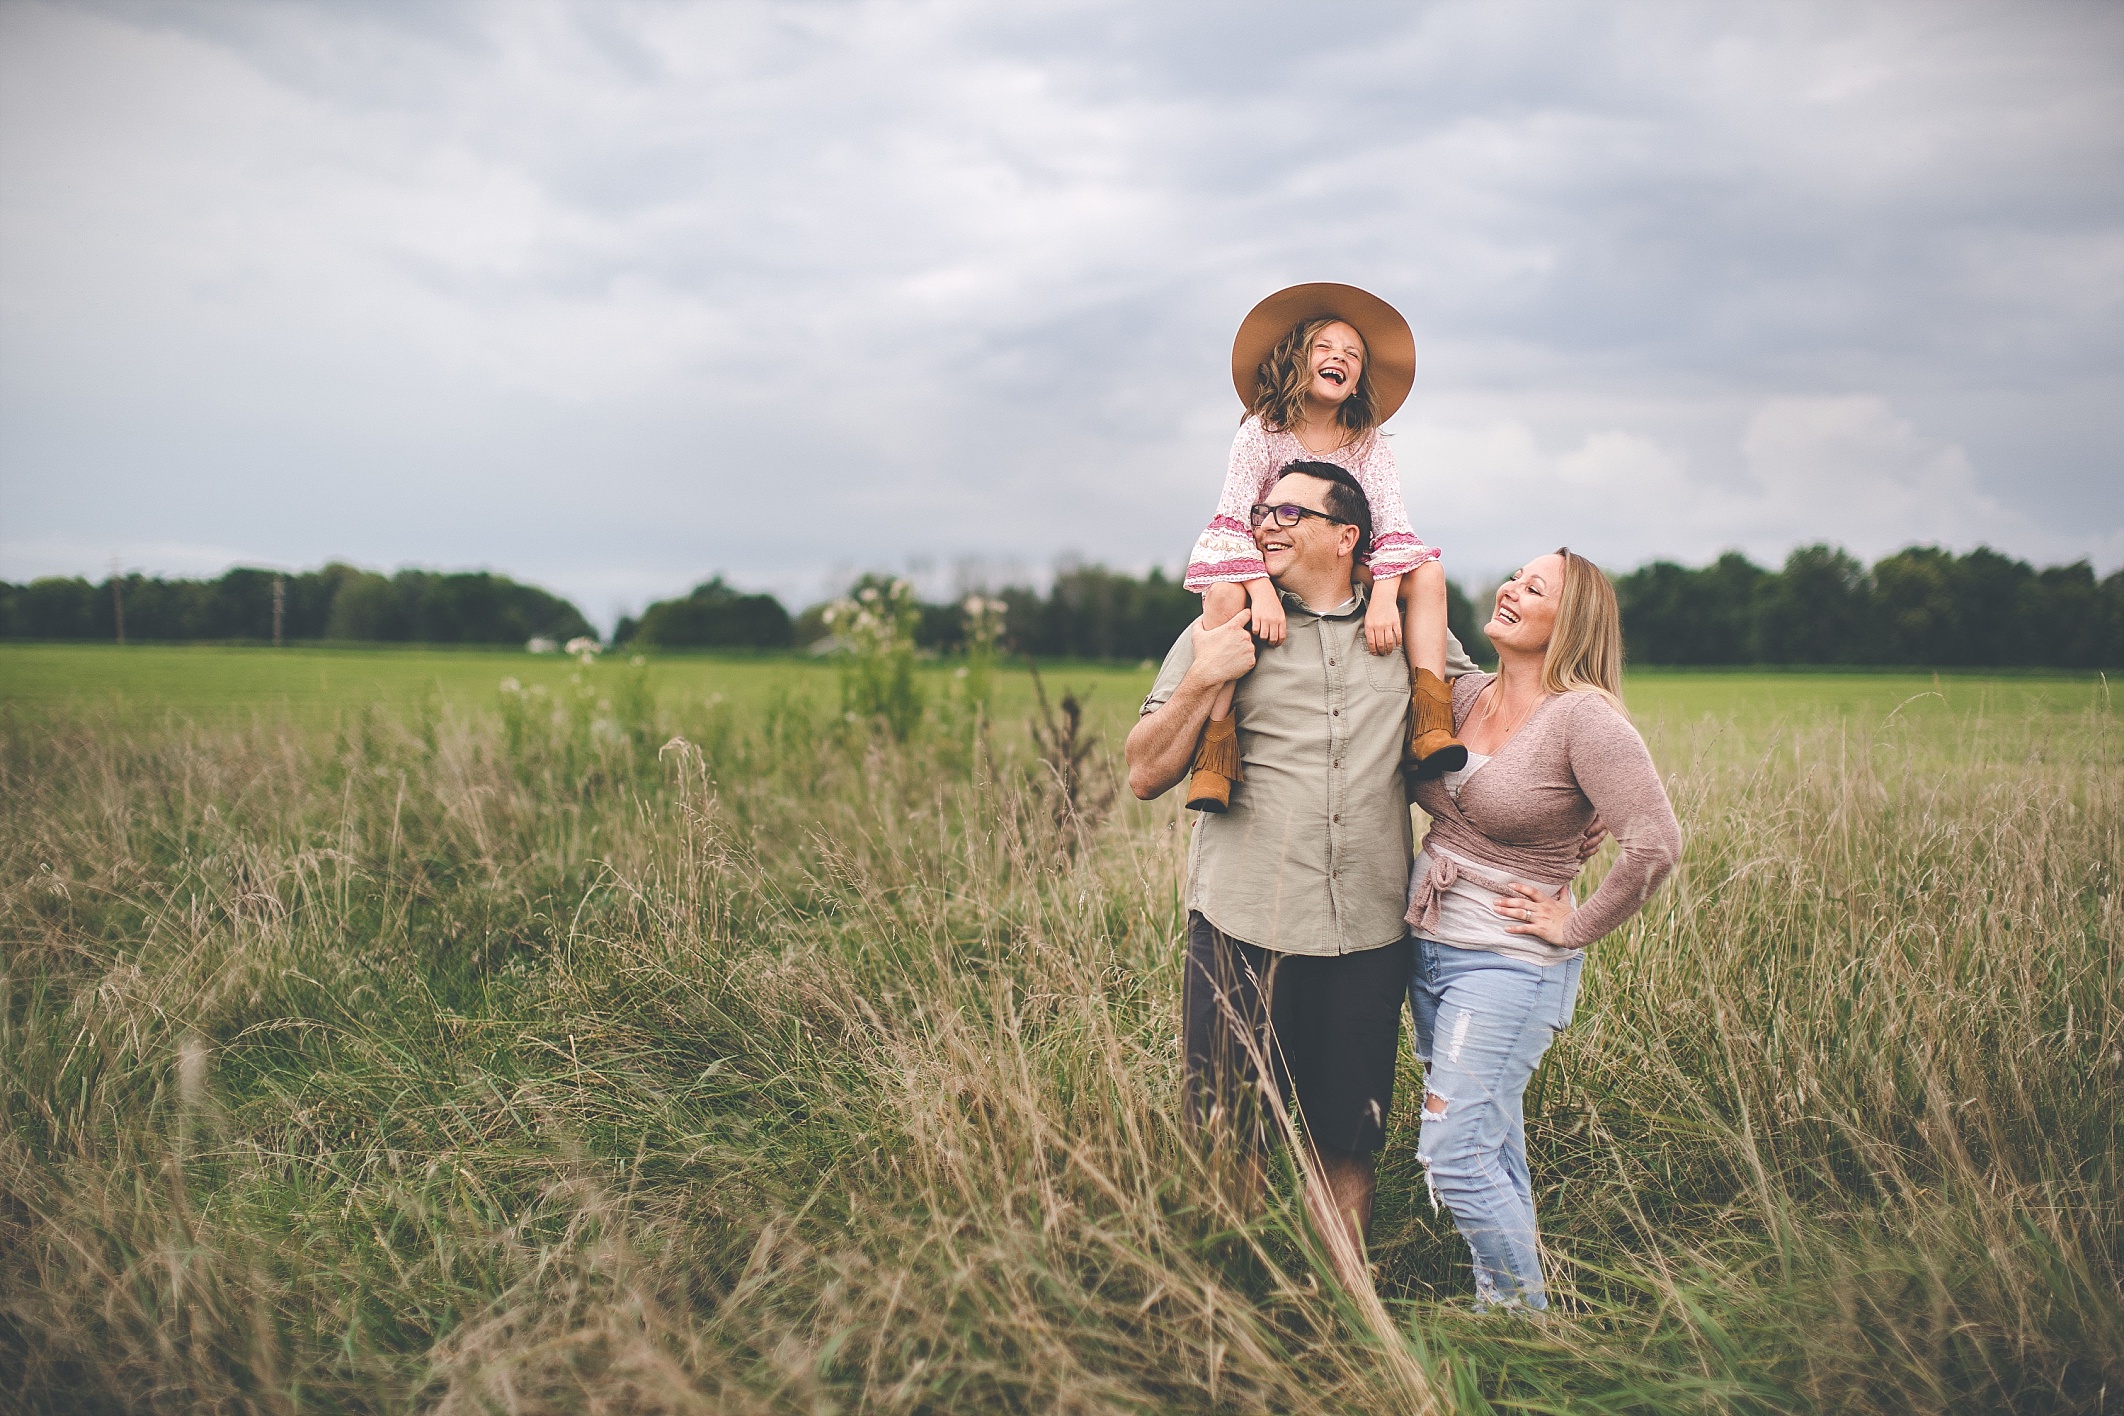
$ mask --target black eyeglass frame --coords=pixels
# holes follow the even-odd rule
[[[1286,529],[1296,527],[1304,518],[1313,517],[1337,525],[1356,525],[1351,521],[1309,508],[1289,503],[1275,505],[1256,503],[1249,508],[1249,525],[1257,530],[1272,514],[1277,525]]]

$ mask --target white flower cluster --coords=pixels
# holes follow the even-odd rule
[[[888,654],[909,644],[919,612],[912,583],[904,579],[895,579],[882,591],[874,585],[864,587],[852,597],[844,597],[829,604],[823,614],[823,622],[849,650],[864,657]]]
[[[581,664],[588,665],[594,663],[603,646],[596,639],[586,636],[579,636],[571,639],[563,646],[565,653],[578,659]]]
[[[1008,606],[1000,599],[971,593],[962,601],[960,607],[964,616],[966,640],[970,649],[976,652],[991,651],[1003,632]]]

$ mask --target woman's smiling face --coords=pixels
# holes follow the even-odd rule
[[[1365,347],[1361,337],[1351,325],[1337,321],[1327,325],[1316,334],[1308,354],[1310,371],[1308,395],[1322,405],[1338,406],[1354,391],[1364,366]]]
[[[1483,633],[1497,646],[1529,653],[1545,650],[1551,636],[1562,589],[1565,565],[1561,556],[1551,552],[1529,562],[1497,589],[1492,618],[1484,626]]]

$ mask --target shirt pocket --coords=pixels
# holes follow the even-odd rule
[[[1352,650],[1364,659],[1366,680],[1373,689],[1407,696],[1412,690],[1405,650],[1398,648],[1385,655],[1373,655],[1359,635]]]

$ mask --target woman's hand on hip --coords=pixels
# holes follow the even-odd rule
[[[1493,912],[1515,922],[1506,926],[1506,932],[1533,936],[1559,947],[1567,947],[1565,931],[1575,908],[1567,886],[1558,896],[1551,897],[1527,885],[1515,883],[1508,887],[1513,893],[1493,900]]]

